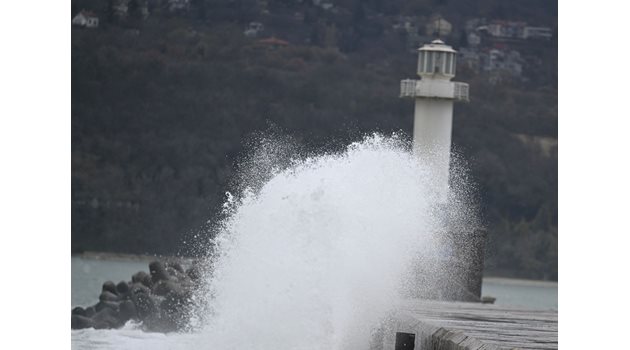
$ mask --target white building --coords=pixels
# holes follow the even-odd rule
[[[264,25],[260,22],[250,22],[246,28],[244,32],[244,35],[251,38],[254,38],[258,36],[258,34],[264,30]]]
[[[335,4],[329,3],[323,3],[319,6],[321,6],[321,8],[327,11],[333,9],[334,5]]]
[[[467,42],[469,46],[474,47],[480,45],[481,41],[481,36],[474,32],[470,32],[467,36]]]
[[[523,22],[499,21],[495,21],[487,26],[489,32],[492,36],[502,38],[522,38],[524,29],[527,23]]]
[[[485,24],[485,19],[476,18],[472,18],[465,21],[464,28],[466,32],[470,32],[474,31],[483,24]]]
[[[190,4],[190,0],[168,0],[168,7],[169,11],[173,12],[178,11],[185,11],[189,9]]]
[[[480,33],[484,32],[491,36],[496,38],[513,39],[550,39],[553,35],[552,29],[548,27],[537,27],[527,26],[527,23],[523,22],[503,21],[496,20],[490,23],[490,24],[479,26],[474,30]]]
[[[475,72],[478,72],[480,68],[480,56],[476,49],[461,48],[458,53],[458,59],[461,67],[462,65]]]
[[[434,17],[428,21],[425,28],[427,36],[432,36],[436,35],[440,37],[445,37],[451,34],[452,30],[452,26],[450,22],[441,17]]]
[[[147,19],[149,16],[149,0],[113,0],[113,9],[115,17],[119,20],[126,20],[130,15],[134,16],[138,16],[143,19]],[[135,9],[133,14],[129,13],[132,1],[134,1]]]
[[[553,32],[551,28],[545,27],[531,27],[529,26],[524,28],[523,38],[528,39],[545,39],[547,40],[552,38],[553,36]]]
[[[514,50],[506,51],[496,49],[491,49],[485,54],[481,55],[481,69],[486,72],[490,72],[503,73],[515,77],[519,77],[522,75],[523,61],[519,52]]]
[[[99,19],[94,13],[87,11],[83,10],[77,14],[72,20],[72,24],[78,26],[89,28],[97,28],[99,24]]]

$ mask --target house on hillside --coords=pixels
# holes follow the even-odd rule
[[[552,38],[553,36],[553,32],[551,28],[547,27],[534,27],[528,26],[524,28],[524,33],[523,37],[526,39],[543,39],[548,40]]]
[[[93,13],[89,11],[83,10],[77,14],[72,20],[72,25],[88,28],[97,28],[99,24],[99,18]]]
[[[330,3],[323,3],[319,6],[323,9],[327,11],[332,10],[334,8],[334,4]]]
[[[458,66],[465,67],[474,72],[478,73],[480,69],[481,59],[479,54],[476,49],[461,48],[458,52]]]
[[[168,10],[171,12],[187,11],[189,9],[190,5],[190,0],[168,0]]]
[[[452,30],[452,24],[440,16],[438,15],[436,16],[432,16],[427,23],[425,27],[426,33],[427,36],[432,37],[430,36],[446,37],[451,34]]]
[[[264,25],[260,22],[250,22],[246,28],[244,32],[244,35],[251,38],[254,38],[258,36],[258,34],[264,30]]]
[[[111,10],[113,11],[114,15],[117,20],[124,20],[128,18],[128,17],[135,18],[147,19],[149,15],[149,0],[114,0],[111,6],[112,6]]]
[[[465,21],[464,28],[467,33],[475,31],[479,26],[485,25],[486,21],[485,18],[473,18]]]
[[[111,5],[111,11],[113,12],[114,16],[117,20],[122,20],[126,18],[128,14],[128,1],[124,0],[121,1],[119,0],[118,1],[114,1]]]
[[[553,35],[552,29],[548,27],[536,27],[528,26],[527,23],[519,21],[512,21],[494,20],[490,24],[478,26],[475,31],[479,33],[484,33],[492,37],[500,39],[551,39]]]
[[[526,26],[526,22],[511,21],[495,20],[488,25],[484,28],[491,36],[499,38],[523,38],[523,33]]]
[[[476,47],[480,45],[481,43],[481,36],[479,35],[475,32],[470,32],[467,36],[467,40],[468,46],[472,47]]]
[[[524,62],[519,52],[515,50],[490,49],[489,51],[481,55],[480,56],[481,69],[486,72],[491,73],[491,72],[500,73],[507,76],[516,77],[521,77],[523,68],[523,64]]]

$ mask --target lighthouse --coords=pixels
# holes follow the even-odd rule
[[[414,152],[420,159],[432,171],[432,175],[436,182],[435,190],[439,200],[446,203],[449,187],[449,169],[453,113],[453,102],[458,101],[468,101],[469,86],[465,83],[450,81],[455,77],[456,65],[456,52],[452,47],[437,39],[418,49],[418,62],[417,73],[421,80],[406,79],[401,81],[401,97],[411,97],[415,99],[415,107],[413,133]]]
[[[454,102],[459,101],[469,102],[469,87],[466,83],[450,81],[455,77],[456,67],[456,51],[441,40],[436,39],[418,49],[418,63],[417,72],[419,80],[409,79],[401,80],[400,97],[412,97],[415,101],[413,133],[413,153],[429,169],[439,209],[448,210],[449,179],[453,108]],[[450,247],[440,254],[436,261],[428,265],[443,266],[439,269],[423,271],[426,267],[422,264],[417,265],[419,284],[435,286],[435,291],[420,297],[466,301],[479,301],[481,296],[485,234],[485,230],[474,228],[462,229],[453,226],[445,236],[452,243],[444,245]]]

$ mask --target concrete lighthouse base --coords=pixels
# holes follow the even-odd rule
[[[409,280],[413,281],[406,297],[430,300],[481,302],[481,292],[484,256],[485,230],[478,229],[463,231],[450,231],[440,238],[444,242],[440,245],[446,248],[435,255],[418,257]]]

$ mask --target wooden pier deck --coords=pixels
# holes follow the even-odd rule
[[[557,311],[553,310],[530,310],[489,304],[409,300],[402,304],[393,321],[384,335],[384,349],[394,349],[395,332],[416,333],[415,344],[415,349],[430,350],[464,350],[499,349],[558,349],[558,334]]]

